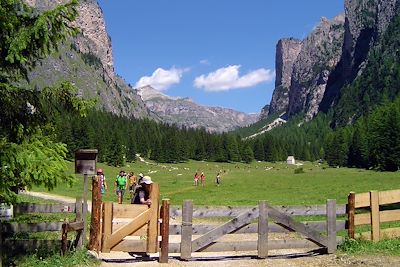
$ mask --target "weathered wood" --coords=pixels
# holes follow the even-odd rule
[[[371,226],[371,235],[372,239],[374,242],[378,242],[380,238],[380,221],[379,202],[379,192],[377,191],[370,191],[371,214],[371,222],[370,220]]]
[[[67,236],[68,232],[68,224],[66,221],[62,226],[62,230],[61,247],[61,255],[64,256],[66,255],[67,248],[68,244],[68,240]]]
[[[395,190],[379,191],[379,204],[382,205],[390,204],[395,203],[399,203],[400,201],[400,190],[399,189]]]
[[[135,218],[129,223],[123,227],[112,233],[110,237],[108,242],[107,242],[109,247],[112,248],[117,244],[123,240],[123,238],[129,235],[134,232],[138,229],[140,228],[150,220],[151,213],[151,209],[148,209]]]
[[[266,201],[260,201],[259,206],[258,230],[258,239],[257,243],[258,257],[261,258],[266,258],[268,255],[268,211],[266,205]]]
[[[145,240],[136,240],[124,239],[114,247],[113,246],[112,251],[131,252],[147,252],[147,241]]]
[[[145,225],[133,233],[132,233],[128,236],[147,236],[148,230],[148,226],[146,223]],[[113,220],[113,229],[112,227],[113,232],[114,232],[123,227],[130,222],[132,221],[130,219],[129,221],[121,223],[115,223]]]
[[[72,213],[74,212],[75,204],[73,203],[57,204],[46,204],[26,203],[21,203],[13,205],[13,211],[14,215],[25,213]]]
[[[193,217],[236,217],[247,210],[253,207],[233,207],[229,206],[223,207],[207,207],[196,207],[193,212]],[[288,215],[298,216],[317,215],[326,215],[326,205],[310,205],[308,206],[273,206],[278,210]],[[170,207],[170,217],[178,217],[182,216],[182,209],[178,207]],[[337,205],[336,215],[342,215],[346,214],[346,205]]]
[[[304,235],[312,241],[321,246],[327,247],[327,239],[319,234],[317,231],[310,229],[303,224],[295,221],[289,216],[280,212],[271,206],[267,203],[268,212],[270,218],[280,224],[284,225],[284,226],[297,232]]]
[[[85,244],[86,244],[87,240],[87,235],[86,237],[87,229],[87,221],[88,205],[87,200],[88,182],[88,176],[85,172],[84,176],[84,180],[83,185],[84,185],[83,194],[83,208],[82,215],[84,224],[84,228],[82,234],[82,243]]]
[[[192,244],[192,223],[193,209],[193,205],[192,201],[188,200],[187,200],[183,202],[182,213],[182,233],[180,247],[180,258],[184,260],[187,260],[191,258]]]
[[[193,228],[193,234],[196,235],[204,234],[210,231],[216,227],[216,224],[206,224],[208,225],[200,224],[194,224],[192,228]],[[320,232],[326,231],[326,221],[311,221],[305,222],[303,221],[302,223],[311,229]],[[241,234],[258,233],[258,224],[252,223],[232,232],[236,234]],[[269,222],[268,229],[269,233],[287,233],[291,231],[277,224]],[[182,233],[180,224],[170,224],[169,229],[171,235],[179,235]],[[342,230],[346,230],[346,222],[337,220],[336,223],[336,227],[337,231]]]
[[[101,225],[101,216],[100,218],[101,213],[102,197],[101,193],[100,176],[96,175],[92,177],[92,201],[91,218],[90,231],[89,246],[89,250],[99,251],[100,247],[99,241],[99,237]]]
[[[147,237],[147,252],[150,253],[156,253],[158,250],[158,227],[159,205],[159,184],[157,183],[153,183],[151,187],[150,198],[152,202],[149,212],[148,232]]]
[[[43,249],[47,248],[50,249],[59,248],[61,245],[61,241],[60,239],[56,240],[12,240],[8,239],[4,241],[4,247],[8,248],[7,249],[7,252],[11,252],[13,254],[25,254],[29,252],[33,252],[38,250],[39,249]],[[69,247],[69,241],[68,243],[67,247],[68,245]]]
[[[213,242],[222,236],[233,231],[238,228],[242,227],[242,226],[250,223],[254,219],[258,217],[258,211],[257,207],[247,211],[227,222],[219,226],[202,236],[192,241],[192,250],[193,252],[197,251]]]
[[[34,232],[55,231],[61,231],[63,222],[44,222],[42,223],[3,223],[3,229],[6,233],[11,234],[13,234],[23,232]]]
[[[169,199],[163,199],[162,201],[161,216],[161,220],[162,220],[160,233],[161,237],[161,247],[159,261],[161,263],[168,263],[168,254],[169,234]]]
[[[396,238],[400,237],[400,228],[389,228],[385,229],[381,229],[380,232],[380,239],[383,239]],[[371,232],[369,231],[367,232],[359,233],[354,236],[357,238],[359,238],[367,240],[371,240]]]
[[[326,232],[327,232],[328,241],[327,252],[330,253],[335,253],[337,248],[336,235],[336,200],[332,199],[328,199],[330,200],[327,200],[326,210],[327,218],[327,228]]]
[[[113,215],[114,219],[119,218],[126,218],[130,219],[136,217],[140,214],[148,209],[148,207],[147,205],[137,204],[122,204],[118,205],[115,205],[113,209]]]
[[[77,197],[76,199],[75,206],[76,217],[75,221],[78,222],[82,221],[83,223],[82,217],[82,213],[83,209],[82,204],[82,199],[81,197]],[[75,244],[77,248],[78,248],[82,247],[83,243],[82,232],[79,232],[78,236],[77,234],[76,244]]]
[[[109,253],[111,248],[110,242],[110,238],[112,233],[112,223],[113,213],[112,215],[113,203],[111,202],[106,202],[104,203],[103,204],[103,216],[102,220],[103,220],[102,241],[102,250],[100,250],[104,253]]]
[[[354,202],[354,206],[355,208],[368,207],[370,206],[370,199],[369,192],[365,193],[359,193],[355,194]],[[352,193],[354,192],[349,192]]]
[[[381,223],[388,222],[396,221],[400,221],[400,210],[387,210],[385,211],[380,211],[379,213],[380,221]],[[361,214],[356,214],[354,219],[355,221],[354,223],[356,226],[370,224],[371,222],[371,214],[372,213],[369,212]]]
[[[83,230],[84,226],[84,225],[83,221],[79,221],[81,222],[77,222],[69,223],[67,225],[67,232],[74,231],[78,231]]]
[[[347,212],[348,216],[348,237],[354,239],[355,235],[355,196],[356,196],[355,192],[350,192],[348,196]]]

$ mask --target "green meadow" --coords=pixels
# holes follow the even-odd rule
[[[119,170],[132,171],[137,175],[141,172],[145,175],[151,176],[152,180],[160,184],[160,190],[161,198],[169,198],[172,205],[181,205],[184,200],[191,199],[195,205],[226,206],[249,206],[256,205],[259,200],[265,200],[274,205],[290,205],[323,204],[329,199],[336,199],[338,203],[346,203],[349,191],[362,192],[367,192],[371,190],[387,190],[400,188],[400,172],[380,172],[351,168],[330,168],[325,165],[304,161],[302,166],[288,165],[284,162],[271,163],[265,162],[254,162],[250,164],[234,163],[221,163],[192,161],[176,164],[166,164],[146,163],[137,161],[121,168],[111,167],[98,162],[97,167],[103,168],[107,181],[108,189],[102,198],[106,201],[117,201],[114,182]],[[83,189],[83,175],[77,175],[76,183],[71,187],[65,184],[60,184],[50,193],[72,197],[81,196]],[[206,177],[204,186],[195,187],[193,178],[196,171],[205,173]],[[215,185],[215,176],[219,171],[222,179],[220,187]],[[33,191],[40,191],[47,192],[45,188],[33,188]],[[296,168],[302,168],[303,172],[297,174]],[[127,193],[123,202],[129,203]],[[71,173],[75,166],[70,163]]]

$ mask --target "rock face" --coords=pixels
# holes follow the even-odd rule
[[[345,0],[345,12],[346,18],[343,48],[340,61],[335,68],[329,78],[324,98],[319,110],[326,111],[337,102],[341,90],[346,83],[350,83],[361,73],[363,68],[367,62],[369,52],[381,35],[385,30],[395,15],[399,4],[399,0],[361,0],[357,1]]]
[[[105,23],[101,9],[95,0],[79,1],[78,12],[80,13],[73,26],[78,27],[82,32],[60,47],[59,51],[47,58],[41,61],[35,69],[29,74],[30,84],[39,89],[48,86],[53,86],[65,80],[73,82],[84,96],[98,99],[99,107],[118,115],[140,118],[151,116],[142,100],[135,92],[124,80],[116,75],[114,71],[111,41],[107,33]],[[40,10],[44,10],[52,8],[59,4],[63,4],[68,2],[68,0],[26,0],[27,3]]]
[[[269,106],[269,112],[265,115],[279,113],[287,110],[288,105],[289,101],[289,90],[291,83],[293,68],[293,66],[301,50],[302,44],[301,40],[290,38],[288,39],[283,39],[279,40],[276,46],[276,61],[275,66],[276,72],[275,89],[273,93],[271,102]],[[261,117],[265,117],[264,115]]]
[[[289,92],[289,100],[287,112],[289,117],[304,112],[308,120],[314,117],[318,111],[319,105],[323,97],[328,79],[331,72],[340,60],[344,34],[344,15],[340,15],[329,21],[325,18],[321,18],[321,22],[311,34],[303,41],[301,50],[294,64]]]
[[[149,109],[153,113],[164,122],[171,124],[175,124],[191,128],[197,128],[204,127],[207,131],[214,132],[226,132],[241,127],[247,126],[258,121],[259,114],[248,114],[225,108],[217,107],[207,107],[198,105],[188,98],[172,97],[168,96],[149,86],[145,86],[137,89],[138,93],[142,98]]]

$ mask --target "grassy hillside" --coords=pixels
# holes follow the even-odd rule
[[[378,172],[358,169],[340,168],[328,168],[323,165],[307,162],[302,166],[304,173],[294,174],[295,166],[289,166],[285,163],[254,162],[248,165],[244,164],[214,163],[192,161],[181,164],[168,164],[150,165],[140,162],[133,163],[123,168],[126,172],[133,171],[137,174],[141,172],[152,177],[152,179],[160,184],[161,198],[170,198],[172,205],[182,205],[182,200],[191,199],[195,205],[217,205],[245,206],[258,204],[258,200],[266,200],[273,204],[289,205],[322,204],[328,199],[336,199],[338,203],[345,203],[349,192],[366,192],[370,190],[384,190],[400,188],[398,181],[399,176],[397,172]],[[109,189],[103,198],[107,201],[117,201],[114,189],[114,180],[119,171],[118,168],[98,164],[104,171],[107,178]],[[60,185],[51,193],[75,197],[81,195],[83,176],[77,176],[77,182],[71,189],[65,185]],[[193,175],[196,170],[204,171],[206,178],[206,185],[197,187],[193,186]],[[217,171],[222,173],[222,184],[217,187],[214,182]],[[34,188],[33,191],[46,191],[41,188]],[[130,203],[126,196],[124,203]],[[71,163],[71,173],[74,165]]]

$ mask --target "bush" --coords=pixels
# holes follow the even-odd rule
[[[294,171],[294,174],[298,174],[305,173],[302,167],[298,168],[297,167]]]

